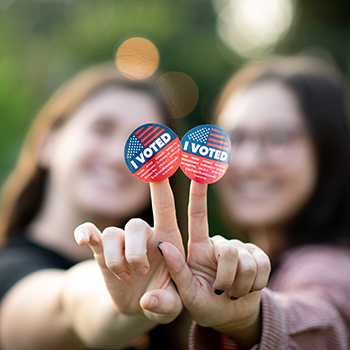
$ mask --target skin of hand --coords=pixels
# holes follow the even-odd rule
[[[140,219],[131,219],[126,225],[124,230],[116,227],[108,227],[102,233],[91,223],[84,223],[76,228],[74,234],[76,240],[79,245],[89,245],[102,272],[106,286],[119,313],[126,315],[136,315],[144,313],[147,318],[158,323],[167,323],[173,321],[180,313],[182,309],[182,302],[171,279],[164,261],[157,248],[157,241],[162,240],[172,243],[184,260],[184,251],[182,239],[177,223],[173,194],[168,180],[155,183],[151,183],[151,194],[154,217],[154,228],[150,227],[147,223]]]
[[[182,254],[171,242],[158,242],[171,276],[176,285],[184,306],[189,311],[193,318],[200,326],[212,328],[232,338],[243,348],[249,348],[259,342],[261,334],[261,317],[260,312],[261,290],[266,286],[270,272],[270,262],[268,256],[259,248],[252,244],[245,244],[237,240],[227,240],[220,236],[209,238],[207,215],[207,185],[198,183],[192,182],[190,191],[189,210],[189,235],[188,258],[186,263]]]

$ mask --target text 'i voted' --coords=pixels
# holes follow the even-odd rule
[[[231,153],[231,144],[228,136],[225,131],[218,127],[213,125],[202,125],[194,128],[185,134],[181,141],[182,150],[181,161],[181,169],[189,178],[197,182],[209,184],[216,182],[224,175],[229,165]]]
[[[173,175],[180,165],[181,159],[181,145],[178,137],[171,129],[163,125],[154,123],[149,123],[140,126],[133,131],[125,143],[124,156],[126,164],[131,173],[140,179],[149,182],[156,182],[161,181]]]

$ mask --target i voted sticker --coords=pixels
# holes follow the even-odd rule
[[[202,125],[194,128],[185,134],[181,141],[182,150],[181,161],[181,169],[188,177],[196,182],[210,184],[219,180],[225,173],[229,166],[231,151],[231,143],[225,131],[218,127],[213,125]]]
[[[179,139],[175,133],[166,126],[154,123],[151,123],[142,125],[133,131],[125,143],[124,156],[126,164],[131,173],[140,179],[149,182],[159,182],[173,175],[180,165],[181,159],[181,144]]]

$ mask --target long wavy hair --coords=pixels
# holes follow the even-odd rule
[[[322,60],[308,57],[297,56],[295,57],[274,57],[262,62],[250,64],[243,68],[228,81],[218,100],[215,113],[216,120],[228,98],[239,89],[264,81],[272,80],[281,83],[290,89],[296,97],[315,150],[318,174],[317,181],[314,191],[307,202],[299,211],[295,217],[286,225],[286,229],[289,247],[304,244],[339,242],[350,242],[350,144],[348,91],[343,77],[333,66]]]
[[[111,87],[119,87],[138,91],[149,95],[157,104],[164,119],[164,123],[173,128],[172,121],[165,99],[161,91],[153,80],[130,80],[123,76],[112,63],[103,63],[90,68],[78,74],[62,86],[48,101],[43,107],[34,120],[25,140],[16,165],[5,184],[2,191],[0,215],[0,244],[4,243],[8,237],[14,235],[30,223],[38,213],[43,202],[45,186],[49,172],[38,164],[38,150],[42,139],[51,129],[60,127],[74,112],[85,101],[102,90]],[[148,222],[152,222],[152,212],[150,207],[138,215]]]

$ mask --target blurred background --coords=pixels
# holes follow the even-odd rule
[[[250,60],[260,59],[272,54],[287,54],[304,53],[324,57],[335,64],[350,79],[350,2],[345,0],[138,0],[0,0],[0,187],[12,168],[27,129],[38,110],[57,87],[76,72],[95,63],[115,59],[118,68],[131,77],[139,79],[155,73],[166,94],[171,97],[174,117],[179,118],[187,130],[197,125],[210,122],[211,109],[218,91],[230,74]],[[215,197],[210,193],[210,215],[215,218]],[[143,66],[135,72],[131,67],[138,67]]]

